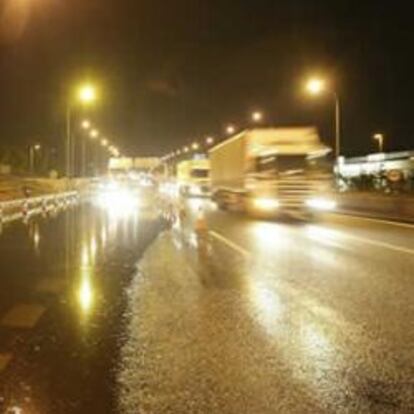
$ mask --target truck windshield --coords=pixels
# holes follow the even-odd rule
[[[207,169],[193,169],[191,172],[191,177],[194,178],[208,178],[209,176],[209,170]]]
[[[256,160],[256,172],[263,172],[286,173],[293,171],[303,170],[304,171],[326,171],[332,168],[327,157],[309,158],[305,155],[286,155],[280,156],[270,155],[272,156],[258,157]]]

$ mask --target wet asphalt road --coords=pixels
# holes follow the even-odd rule
[[[138,259],[160,230],[160,224],[155,210],[147,208],[125,211],[114,208],[102,209],[88,203],[84,203],[34,218],[27,223],[17,222],[4,225],[0,238],[0,413],[40,413],[44,414],[85,413],[105,413],[116,412],[116,364],[123,336],[123,313],[127,303],[127,289],[136,270],[135,266]]]
[[[274,222],[249,219],[237,214],[218,211],[207,201],[189,200],[185,222],[159,235],[160,225],[154,214],[154,204],[126,218],[85,205],[27,225],[16,223],[5,228],[0,238],[0,379],[3,410],[22,406],[29,413],[360,413],[413,413],[414,406],[414,228],[343,216],[329,216],[316,223],[305,223],[282,220]],[[199,206],[205,209],[209,233],[201,238],[194,234],[194,222]],[[145,250],[144,255],[136,271],[135,264]]]

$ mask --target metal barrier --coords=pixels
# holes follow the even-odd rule
[[[51,208],[56,207],[63,202],[69,202],[77,199],[78,194],[76,191],[57,193],[43,196],[32,197],[13,200],[0,202],[0,222],[14,220],[12,219],[24,218],[35,212],[38,213],[42,212],[46,213]]]

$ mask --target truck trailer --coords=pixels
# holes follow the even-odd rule
[[[246,130],[213,147],[209,152],[211,172],[212,198],[216,201],[219,208],[241,210],[260,215],[275,215],[279,213],[298,214],[311,216],[318,211],[334,210],[336,204],[332,196],[333,180],[333,166],[328,157],[332,149],[322,143],[315,127],[290,127],[288,128],[258,128]]]

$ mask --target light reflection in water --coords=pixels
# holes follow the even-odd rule
[[[276,291],[270,290],[263,286],[257,285],[253,282],[248,291],[249,298],[252,306],[253,313],[259,324],[265,331],[268,335],[272,335],[278,333],[278,321],[282,316],[284,310],[280,298]]]
[[[93,289],[90,278],[90,274],[87,270],[83,275],[80,286],[78,294],[79,304],[83,315],[87,316],[90,312],[92,308],[94,295],[93,293]]]

